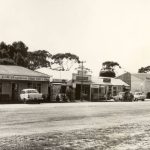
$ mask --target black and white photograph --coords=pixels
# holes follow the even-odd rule
[[[0,0],[0,150],[150,150],[150,0]]]

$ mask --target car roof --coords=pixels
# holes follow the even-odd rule
[[[135,92],[135,94],[138,93],[144,93],[142,92]]]

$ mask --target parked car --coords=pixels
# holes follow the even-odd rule
[[[41,93],[40,93],[35,89],[23,89],[20,94],[20,100],[24,103],[32,102],[35,103],[41,103],[43,101],[43,97]]]
[[[134,95],[134,101],[142,100],[143,102],[146,98],[146,95],[142,92],[135,92]]]
[[[114,101],[123,101],[125,93],[126,92],[120,92],[115,96],[113,96]]]

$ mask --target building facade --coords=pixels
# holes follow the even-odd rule
[[[81,96],[82,93],[85,97],[85,99],[91,101],[99,101],[108,99],[111,97],[116,95],[120,92],[124,91],[125,88],[129,88],[129,85],[121,80],[119,79],[112,78],[106,77],[93,77],[85,72],[78,71],[78,72],[76,75],[75,72],[72,76],[72,84],[74,91],[75,95],[75,99],[79,100],[82,99]]]
[[[34,88],[36,89],[46,97],[47,97],[49,93],[48,92],[49,81],[50,77],[48,75],[34,71],[28,69],[23,67],[18,66],[4,65],[0,65],[0,101],[6,101],[4,100],[11,102],[17,102],[19,98],[19,95],[22,89],[29,88]]]
[[[112,98],[112,96],[116,96],[119,92],[123,92],[125,88],[128,88],[129,86],[129,85],[122,81],[123,80],[107,77],[99,77],[95,78],[92,78],[91,89],[91,100],[95,101],[108,100]]]
[[[130,89],[133,93],[136,92],[143,92],[147,95],[150,91],[150,74],[146,73],[132,73],[126,72],[128,73],[125,73],[117,77],[117,79],[120,79],[127,83],[130,81]]]

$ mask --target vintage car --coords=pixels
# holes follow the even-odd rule
[[[135,92],[134,95],[134,101],[142,100],[143,102],[146,98],[146,95],[142,92]]]
[[[41,103],[43,100],[43,95],[40,93],[35,89],[23,89],[20,94],[20,101],[24,103],[32,102],[35,103]]]

